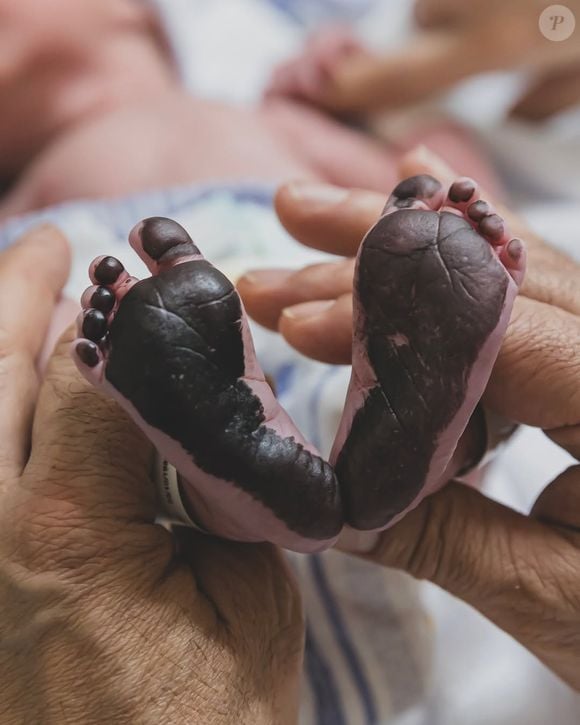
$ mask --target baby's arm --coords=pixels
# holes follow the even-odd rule
[[[463,79],[484,72],[525,67],[544,74],[553,70],[560,72],[580,61],[580,47],[574,35],[564,42],[550,42],[539,32],[538,23],[546,4],[535,0],[520,0],[500,4],[490,13],[489,2],[485,3],[486,12],[480,12],[481,3],[440,2],[435,0],[419,3],[418,16],[424,27],[418,35],[399,50],[385,53],[371,53],[353,39],[348,44],[344,28],[339,35],[335,30],[323,31],[315,40],[310,42],[302,56],[281,67],[273,77],[270,92],[298,97],[336,113],[362,113],[408,106],[449,88]],[[567,98],[573,102],[579,97],[567,83],[562,102]],[[580,17],[580,1],[574,0],[567,6]]]

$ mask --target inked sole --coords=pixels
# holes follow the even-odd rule
[[[146,221],[140,231],[142,256],[153,266],[150,243],[145,251],[142,239],[153,223],[159,227],[158,235],[171,241],[155,252],[156,276],[130,285],[109,315],[105,328],[94,329],[94,308],[85,311],[81,323],[85,335],[98,349],[98,364],[91,366],[81,355],[87,340],[76,342],[75,351],[82,371],[96,386],[105,386],[135,419],[162,454],[178,469],[196,517],[211,532],[251,541],[269,540],[284,547],[301,551],[314,551],[332,544],[344,524],[338,485],[332,468],[302,438],[287,415],[278,405],[257,363],[240,298],[229,280],[182,240],[183,230],[172,221],[155,219]],[[97,303],[107,295],[95,290],[90,298]]]
[[[479,222],[461,213],[466,199],[447,200],[449,210],[437,211],[444,203],[441,184],[430,177],[416,177],[397,187],[388,207],[387,213],[366,236],[359,253],[355,278],[355,311],[353,353],[353,374],[343,419],[331,458],[341,487],[347,520],[352,528],[368,531],[386,528],[446,481],[445,473],[459,440],[486,387],[506,329],[517,290],[516,281],[504,265],[489,236],[495,240],[502,251],[507,239],[503,228],[493,229],[486,239],[482,234],[498,222],[480,217]],[[515,277],[521,280],[523,263],[519,244],[513,244]],[[475,185],[462,194],[472,198],[476,192]]]

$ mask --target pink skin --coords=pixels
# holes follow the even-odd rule
[[[227,538],[243,541],[269,541],[296,551],[309,553],[325,549],[334,544],[335,538],[322,541],[301,537],[291,530],[265,506],[243,491],[201,470],[194,464],[190,453],[170,437],[145,422],[133,406],[105,377],[106,347],[98,352],[99,362],[93,368],[84,364],[76,352],[80,338],[73,343],[73,356],[82,374],[96,387],[119,402],[141,428],[163,457],[175,466],[180,473],[180,479],[187,496],[188,507],[196,521],[205,529]],[[465,465],[465,454],[458,450],[458,443],[486,387],[510,318],[512,306],[524,277],[526,260],[525,249],[521,241],[511,239],[504,225],[493,216],[493,208],[485,209],[486,216],[473,214],[473,206],[481,196],[474,182],[464,179],[460,183],[472,183],[474,191],[468,202],[453,202],[443,189],[428,200],[416,199],[410,208],[437,211],[445,211],[468,219],[476,231],[492,245],[498,262],[508,278],[508,288],[499,320],[484,344],[469,374],[467,393],[462,405],[440,437],[421,491],[407,508],[390,520],[387,526],[392,526],[427,496],[440,488]],[[308,450],[317,455],[316,451],[300,434],[273,394],[257,361],[247,321],[244,315],[242,322],[245,362],[244,380],[263,402],[267,425],[283,438],[292,436]],[[350,430],[355,413],[362,407],[369,389],[376,387],[378,381],[361,340],[362,310],[355,307],[355,343],[353,347],[353,372],[344,413],[330,460],[335,463]],[[191,255],[167,262],[157,263],[143,250],[139,224],[130,234],[130,244],[154,275],[162,274],[176,265],[203,259],[202,255]],[[116,296],[116,303],[108,317],[111,323],[122,299],[138,281],[124,270],[114,284],[108,287]],[[91,286],[82,296],[83,309],[88,308],[97,286]],[[385,209],[385,216],[399,211],[393,196]],[[90,266],[91,281],[96,282],[95,269],[104,257],[99,257]],[[489,228],[489,218],[495,218],[495,230]],[[84,318],[82,314],[78,320],[81,327]],[[344,533],[349,536],[348,526]]]
[[[177,185],[257,181],[276,184],[291,178],[319,180],[347,187],[361,187],[382,192],[396,183],[398,159],[405,150],[418,142],[416,133],[411,139],[398,139],[395,148],[336,121],[317,110],[314,97],[310,108],[281,91],[257,108],[240,107],[194,97],[182,88],[171,57],[164,49],[145,2],[86,0],[82,11],[74,0],[58,0],[59,11],[69,22],[65,33],[52,5],[36,0],[0,0],[0,12],[7,17],[7,53],[21,58],[9,61],[0,95],[3,111],[0,121],[0,176],[14,176],[15,183],[0,202],[0,220],[75,199],[109,198]],[[330,28],[312,40],[304,58],[299,61],[300,73],[312,92],[330,77],[336,64],[357,53],[366,52],[346,28]],[[420,139],[464,172],[477,176],[492,190],[491,173],[471,138],[455,130],[421,128]],[[40,56],[48,62],[32,62]]]
[[[286,96],[306,100],[315,104],[324,98],[324,92],[340,64],[357,55],[371,56],[371,54],[358,39],[348,26],[333,25],[314,33],[309,39],[302,54],[280,65],[274,72],[266,92],[267,97]]]
[[[312,540],[301,537],[286,527],[270,510],[243,491],[200,470],[193,462],[190,454],[168,436],[145,422],[131,403],[105,378],[106,356],[99,349],[99,362],[94,368],[84,364],[77,354],[77,345],[85,339],[80,337],[72,343],[72,355],[81,373],[92,385],[117,401],[129,414],[153,444],[160,455],[170,462],[180,473],[180,480],[188,496],[188,507],[202,528],[226,538],[242,541],[253,542],[266,540],[299,552],[311,553],[331,547],[337,539]],[[291,436],[308,450],[319,456],[318,452],[303,438],[288,415],[279,405],[257,361],[247,320],[244,315],[242,322],[242,330],[245,346],[245,371],[244,380],[260,398],[263,404],[268,427],[284,438]],[[139,224],[132,231],[129,238],[132,246],[154,276],[175,265],[203,259],[201,255],[186,256],[161,265],[150,258],[142,249]],[[138,281],[123,272],[114,285],[108,287],[117,296],[117,301],[107,320],[112,321],[121,300]],[[82,307],[86,309],[96,288],[92,285],[82,294]],[[92,282],[96,282],[95,269],[104,257],[99,257],[90,266],[89,274]],[[78,322],[82,326],[83,312]]]
[[[466,218],[480,235],[485,237],[494,249],[498,262],[502,265],[509,280],[508,288],[501,316],[496,327],[485,343],[469,376],[466,399],[451,423],[440,437],[425,484],[418,495],[408,507],[390,521],[387,525],[362,534],[363,539],[369,534],[394,525],[427,496],[437,491],[458,473],[458,464],[454,456],[459,441],[487,385],[509,322],[514,302],[525,275],[526,263],[526,250],[521,240],[512,239],[504,225],[502,234],[495,239],[482,233],[480,223],[471,219],[467,213],[470,206],[481,199],[481,192],[478,186],[472,181],[475,190],[468,202],[454,202],[442,191],[428,200],[416,200],[411,208],[438,211],[446,211]],[[335,463],[351,429],[355,414],[363,405],[368,391],[376,386],[378,381],[363,345],[357,342],[357,329],[361,329],[363,312],[355,300],[354,321],[353,370],[345,408],[330,458],[331,465]],[[393,203],[394,199],[390,199],[385,210],[385,216],[399,210]],[[349,535],[346,529],[344,541],[349,541]],[[472,180],[459,178],[458,182],[468,182]],[[490,205],[489,214],[495,213]],[[370,548],[372,539],[367,539]],[[359,331],[358,339],[362,339]]]

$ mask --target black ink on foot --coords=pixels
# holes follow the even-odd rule
[[[99,287],[92,296],[90,301],[91,307],[105,314],[109,313],[113,310],[115,303],[115,295],[110,290],[105,287]]]
[[[355,286],[358,310],[355,342],[369,362],[376,380],[355,415],[347,437],[336,458],[335,468],[341,487],[348,522],[357,529],[369,530],[383,527],[412,503],[425,485],[440,437],[454,419],[465,402],[469,376],[483,346],[495,330],[502,314],[509,278],[489,243],[478,234],[464,217],[451,213],[415,209],[395,211],[382,218],[366,238],[361,249]]]
[[[184,228],[173,220],[161,217],[153,217],[143,221],[141,229],[141,238],[144,251],[154,260],[158,262],[166,262],[193,255],[199,255],[200,251]]]
[[[456,203],[464,203],[469,201],[474,195],[477,188],[475,182],[470,179],[462,179],[462,180],[455,182],[451,187],[449,191],[449,199]]]
[[[115,258],[110,256],[104,258],[97,266],[95,270],[95,278],[98,284],[103,285],[113,285],[124,271],[124,268],[121,262]]]
[[[436,194],[441,192],[442,187],[439,181],[428,175],[419,175],[403,181],[392,192],[393,205],[399,208],[407,208],[411,206],[418,200],[428,200],[433,198]]]
[[[107,334],[107,320],[104,314],[100,311],[92,308],[85,313],[82,325],[82,333],[85,338],[94,342],[98,342]]]
[[[88,341],[80,341],[76,346],[76,352],[80,360],[86,365],[91,368],[96,367],[99,362],[99,351],[96,344]]]

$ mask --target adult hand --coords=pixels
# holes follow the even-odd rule
[[[302,56],[283,65],[275,74],[271,82],[270,93],[281,93],[303,99],[334,112],[356,113],[402,107],[425,99],[473,75],[486,72],[523,68],[528,69],[535,80],[529,92],[515,109],[520,115],[539,119],[580,100],[580,47],[577,30],[567,41],[555,42],[541,34],[539,26],[540,15],[550,5],[544,0],[475,0],[469,3],[458,0],[417,0],[416,13],[421,28],[418,34],[399,50],[384,54],[370,53],[343,29],[324,31],[309,42]],[[566,5],[580,24],[580,0],[569,0]]]
[[[225,543],[181,529],[173,534],[155,523],[156,502],[149,476],[152,449],[118,406],[96,393],[79,377],[68,353],[72,330],[61,339],[40,383],[35,364],[56,300],[68,274],[68,247],[57,231],[45,227],[34,231],[0,257],[0,682],[0,722],[35,722],[246,723],[295,723],[297,690],[301,666],[303,627],[299,596],[279,553],[272,546]]]
[[[475,607],[525,645],[571,685],[580,688],[580,466],[574,466],[547,487],[527,518],[456,482],[426,500],[396,526],[375,538],[372,550],[363,555],[381,564],[402,568],[418,578],[429,579]],[[317,359],[337,363],[350,362],[353,260],[363,235],[379,216],[386,199],[376,194],[308,184],[292,184],[279,191],[276,205],[283,224],[298,240],[307,245],[350,257],[337,263],[316,265],[297,272],[278,270],[254,272],[242,279],[238,285],[248,310],[259,322],[279,331],[297,350]],[[485,398],[486,405],[509,419],[543,428],[553,440],[580,459],[580,369],[577,362],[580,349],[580,267],[533,235],[522,221],[494,202],[509,221],[513,232],[528,242],[529,272]],[[454,176],[439,160],[422,151],[406,157],[401,176],[429,173],[450,184]]]

